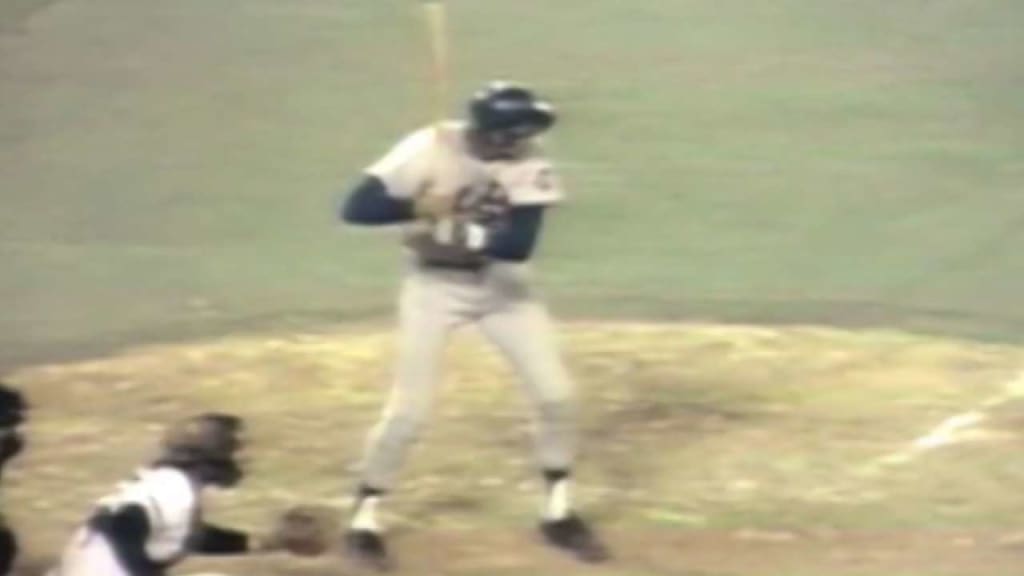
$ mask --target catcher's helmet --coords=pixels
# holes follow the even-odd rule
[[[528,137],[549,129],[557,119],[554,107],[549,103],[540,99],[530,89],[505,82],[496,81],[490,83],[474,95],[469,104],[469,115],[473,128],[485,133],[498,132],[508,132],[523,137]]]
[[[161,443],[161,454],[157,464],[192,470],[198,473],[202,481],[212,484],[227,486],[233,485],[241,479],[242,471],[236,460],[236,455],[243,445],[240,436],[243,426],[241,419],[233,415],[217,413],[208,413],[186,419],[170,427],[165,434]]]

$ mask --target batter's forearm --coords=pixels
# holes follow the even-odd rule
[[[384,225],[401,223],[415,219],[415,213],[413,201],[396,198],[390,195],[384,182],[379,177],[370,175],[358,184],[349,194],[341,210],[341,218],[346,222],[359,225]]]
[[[511,209],[507,217],[506,225],[493,231],[487,242],[485,253],[494,258],[500,260],[519,262],[528,260],[535,249],[542,225],[544,208],[540,206],[524,206]]]

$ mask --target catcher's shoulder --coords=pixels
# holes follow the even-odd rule
[[[185,499],[193,497],[196,490],[194,485],[185,472],[175,467],[167,466],[141,468],[135,473],[139,483],[151,491]]]

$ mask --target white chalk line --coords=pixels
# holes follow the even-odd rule
[[[1005,404],[1024,397],[1024,370],[1003,386],[1003,390],[979,403],[974,408],[947,418],[921,436],[915,439],[905,447],[872,460],[857,470],[857,475],[872,476],[894,467],[907,464],[935,449],[960,443],[969,439],[977,433],[977,427],[988,418],[991,411]]]
[[[897,467],[906,465],[926,454],[940,448],[957,444],[979,437],[981,433],[977,427],[989,418],[990,412],[1006,404],[1024,397],[1024,370],[1004,384],[1001,391],[983,400],[970,409],[948,417],[900,449],[887,453],[860,466],[847,476],[847,480],[873,478]],[[632,504],[659,508],[678,507],[688,511],[692,506],[693,502],[653,497],[618,487],[587,483],[578,487],[579,491],[593,498],[612,497],[624,497]],[[880,494],[862,491],[864,487],[842,482],[840,486],[824,487],[806,492],[805,496],[813,500],[823,499],[852,502],[879,498]],[[350,497],[329,498],[325,503],[340,509],[348,509],[353,504]],[[278,490],[273,496],[278,499],[294,500],[297,495],[288,490]],[[685,515],[698,524],[702,514],[689,512]]]

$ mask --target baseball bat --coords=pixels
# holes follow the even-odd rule
[[[421,0],[428,32],[430,51],[430,78],[432,98],[432,121],[437,128],[446,118],[447,106],[449,94],[450,75],[447,14],[447,8],[443,0]]]
[[[447,19],[447,9],[444,0],[422,0],[421,4],[427,30],[429,45],[429,76],[431,100],[431,121],[435,143],[431,150],[431,162],[436,169],[442,162],[445,138],[443,124],[446,119],[450,77]],[[452,209],[449,195],[434,193],[438,183],[436,177],[430,180],[429,184],[418,192],[416,202],[416,210],[418,214],[425,214],[436,220],[450,215]]]

